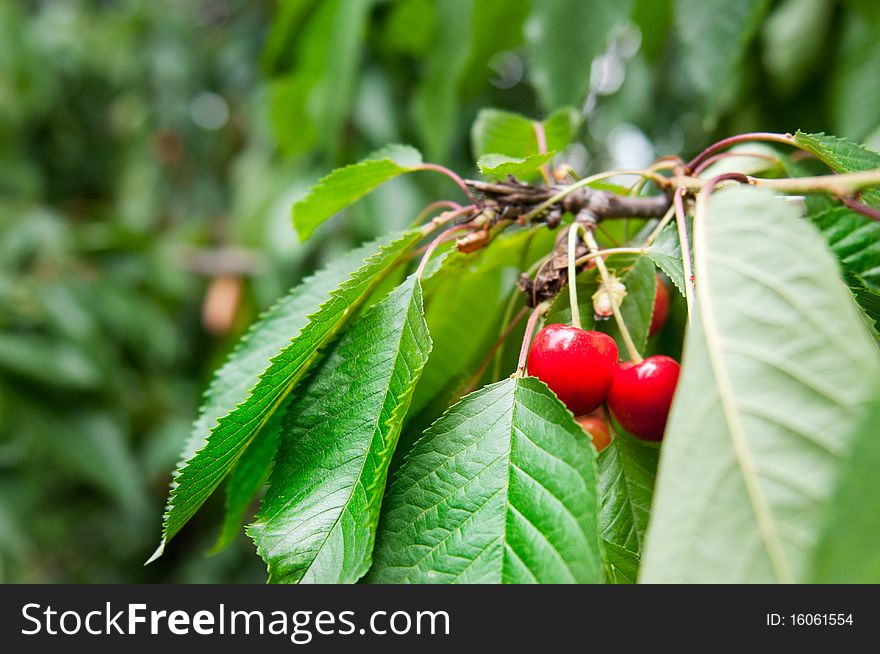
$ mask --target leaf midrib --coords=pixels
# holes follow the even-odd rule
[[[698,314],[706,344],[712,375],[715,381],[719,399],[726,421],[739,468],[768,558],[777,581],[793,584],[795,580],[786,560],[776,530],[774,519],[763,493],[754,460],[739,415],[738,405],[724,359],[720,333],[715,317],[708,271],[708,246],[705,221],[708,217],[703,215],[700,220],[694,219],[695,266],[700,273],[696,289],[699,309]]]
[[[364,453],[362,462],[359,468],[357,479],[351,486],[350,491],[332,525],[327,531],[325,536],[315,550],[316,554],[304,569],[300,578],[304,577],[311,569],[317,557],[317,553],[321,552],[329,539],[330,535],[335,531],[343,515],[348,509],[357,488],[361,486],[366,459],[370,456],[373,440],[380,428],[380,423],[385,403],[391,390],[391,383],[390,381],[382,395],[382,400],[372,428],[370,442]],[[404,319],[404,323],[399,330],[399,334],[396,343],[394,362],[391,367],[391,378],[393,382],[393,373],[396,368],[401,357],[401,350],[400,345],[407,327],[408,315],[415,293],[415,288],[405,311],[407,315]],[[287,509],[294,500],[293,497],[273,515],[272,520],[276,519],[281,513]]]

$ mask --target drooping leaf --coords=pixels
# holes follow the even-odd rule
[[[576,3],[563,0],[545,0],[532,3],[532,10],[525,27],[526,42],[529,49],[531,68],[531,80],[544,107],[550,109],[569,104],[579,105],[583,103],[589,88],[592,60],[603,52],[617,29],[625,24],[632,5],[632,0],[621,0],[614,2],[599,0],[580,0]]]
[[[836,206],[814,214],[810,212],[809,217],[825,238],[830,248],[843,265],[857,274],[867,283],[880,290],[880,223],[860,214],[856,213],[845,207]]]
[[[500,154],[518,158],[524,158],[541,153],[533,121],[518,114],[496,109],[483,109],[479,113],[472,127],[471,134],[473,153],[476,159],[488,154]],[[578,111],[570,107],[564,107],[554,112],[542,122],[546,138],[548,151],[561,151],[572,141],[582,121],[582,117]]]
[[[388,469],[416,382],[432,347],[422,312],[420,284],[413,275],[361,318],[343,336],[292,402],[283,426],[277,458],[270,479],[270,485],[254,523],[248,529],[263,559],[268,563],[270,583],[353,583],[365,574],[370,565],[376,527]]]
[[[324,221],[356,201],[382,184],[400,175],[416,169],[422,162],[420,153],[410,146],[392,145],[378,151],[363,161],[335,170],[311,187],[305,196],[294,204],[292,212],[293,222],[301,240],[305,240]]]
[[[794,136],[795,141],[803,148],[810,152],[823,162],[834,170],[841,173],[848,173],[861,172],[880,168],[880,154],[860,145],[845,139],[820,133],[811,134],[798,131]],[[875,188],[863,191],[862,196],[865,201],[873,206],[880,206],[880,190]]]
[[[735,73],[738,65],[742,60],[769,5],[768,0],[739,0],[733,3],[726,0],[675,0],[675,25],[682,45],[685,67],[696,85],[707,99],[710,108],[717,109],[719,95]]]
[[[386,495],[374,555],[374,565],[366,580],[372,583],[598,583],[603,578],[597,519],[598,510],[595,455],[588,438],[549,389],[536,378],[509,378],[470,394],[447,411],[420,439],[395,475]]]
[[[541,154],[533,154],[526,157],[514,157],[498,154],[488,154],[481,156],[476,163],[481,173],[486,176],[501,177],[512,175],[520,177],[533,173],[551,160],[556,152],[548,152]]]
[[[273,80],[270,97],[272,118],[278,141],[287,152],[296,155],[319,144],[332,162],[337,158],[345,118],[352,105],[372,0],[324,0],[317,3],[285,2],[277,29],[271,31],[264,64],[270,67],[277,65],[284,50],[291,63],[291,69]]]
[[[880,77],[876,73],[880,65],[880,41],[877,37],[877,27],[855,12],[849,12],[841,18],[843,23],[839,37],[840,49],[833,63],[830,89],[826,96],[828,101],[832,127],[835,132],[851,139],[864,140],[880,123]]]
[[[640,580],[647,582],[748,582],[803,581],[808,579],[811,553],[847,441],[880,370],[880,356],[838,275],[837,264],[813,229],[800,218],[798,209],[764,190],[742,187],[721,191],[711,198],[705,222],[695,227],[696,315],[687,335],[683,367],[662,449]]]
[[[764,68],[776,89],[788,95],[797,90],[808,77],[822,57],[826,42],[824,38],[831,23],[830,19],[834,6],[824,0],[785,0],[774,8],[763,24],[761,36]]]
[[[613,583],[636,583],[640,557],[648,524],[659,451],[656,445],[646,443],[624,433],[616,433],[610,444],[600,453],[598,461],[599,478],[599,494],[601,501],[599,524],[609,581]]]
[[[162,542],[151,560],[161,555],[165,545],[195,513],[231,469],[253,438],[269,420],[327,343],[338,333],[347,318],[397,262],[402,260],[420,237],[419,232],[408,232],[360,248],[302,284],[255,325],[217,375],[208,392],[204,407],[196,423],[176,476],[176,486],[172,489],[164,519]]]
[[[470,43],[474,0],[448,0],[437,4],[437,29],[425,62],[425,67],[413,99],[413,116],[430,160],[443,161],[447,159],[455,132],[460,104],[458,94],[459,84],[465,72],[470,53],[466,44]]]
[[[684,298],[685,295],[685,282],[683,269],[682,254],[678,232],[676,225],[670,224],[663,229],[649,248],[647,254],[657,267],[666,274]]]
[[[838,482],[828,506],[818,545],[815,551],[812,583],[880,583],[880,549],[876,547],[877,536],[880,531],[880,515],[875,500],[877,471],[880,467],[880,441],[877,428],[880,421],[880,388],[877,388],[861,422],[851,437],[852,447],[842,464]]]
[[[212,552],[218,552],[231,544],[241,531],[248,511],[258,494],[269,478],[278,444],[282,420],[287,408],[281,406],[269,421],[254,438],[237,462],[229,475],[226,490],[226,504],[222,528]]]

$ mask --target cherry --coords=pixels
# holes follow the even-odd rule
[[[606,334],[595,331],[586,331],[569,325],[551,324],[540,330],[532,343],[528,358],[528,372],[546,383],[575,416],[585,414],[597,409],[605,400],[613,382],[618,356],[617,346],[612,338]]]
[[[636,436],[645,440],[658,441],[662,440],[665,427],[680,371],[680,364],[666,355],[656,355],[644,359],[641,363],[623,362],[618,367],[608,399],[608,404],[613,414],[624,429]]]
[[[593,415],[585,415],[576,418],[576,420],[583,430],[590,436],[597,451],[601,451],[610,444],[611,438],[607,423],[600,417]]]
[[[649,330],[649,337],[654,336],[663,326],[666,320],[668,314],[670,298],[668,288],[659,273],[656,277],[656,289],[651,322]]]

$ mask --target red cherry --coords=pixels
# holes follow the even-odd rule
[[[601,332],[587,331],[569,325],[553,324],[545,327],[537,334],[532,344],[527,363],[529,373],[545,382],[575,415],[586,414],[598,408],[605,400],[613,382],[618,356],[617,346],[611,337]]]
[[[601,451],[610,444],[611,438],[607,423],[602,418],[592,415],[586,415],[575,418],[583,430],[590,436],[597,451]]]
[[[608,404],[613,414],[620,424],[630,433],[645,440],[658,441],[662,440],[669,412],[680,371],[680,365],[673,359],[664,355],[656,355],[643,360],[641,363],[623,362],[618,367],[608,399]]]
[[[669,297],[669,292],[665,283],[659,273],[656,277],[656,289],[651,322],[649,330],[649,337],[654,336],[663,326],[666,320],[668,314],[670,298]]]

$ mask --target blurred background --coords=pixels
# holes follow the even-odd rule
[[[141,567],[157,543],[170,474],[210,376],[251,321],[289,287],[341,250],[410,221],[426,202],[456,193],[443,179],[408,175],[383,188],[299,244],[288,219],[291,201],[321,175],[392,141],[414,144],[432,160],[473,176],[468,129],[480,107],[497,107],[537,117],[571,104],[586,115],[581,141],[562,155],[580,173],[615,167],[641,167],[668,153],[691,154],[718,137],[744,131],[827,131],[880,148],[880,4],[874,0],[726,0],[720,13],[715,0],[292,0],[0,0],[0,582],[263,582],[265,570],[245,537],[219,555],[207,555],[217,535],[222,498],[212,500],[155,565]]]

